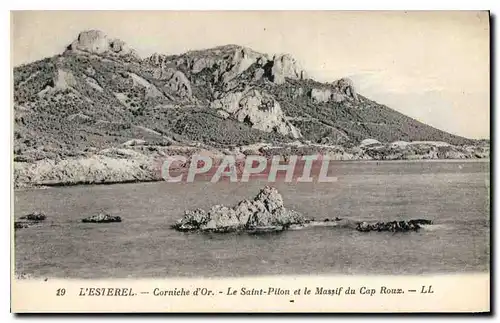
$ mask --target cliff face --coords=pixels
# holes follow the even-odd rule
[[[476,144],[475,141],[452,135],[421,123],[373,101],[356,92],[354,83],[345,78],[329,83],[319,83],[309,78],[297,60],[288,54],[268,55],[239,45],[228,45],[176,55],[155,54],[142,59],[124,41],[110,37],[99,30],[81,32],[62,54],[14,68],[14,161],[31,163],[41,160],[56,160],[88,156],[110,148],[115,148],[131,140],[145,140],[150,146],[163,147],[171,145],[196,146],[218,149],[230,148],[264,142],[281,145],[297,141],[306,144],[323,144],[346,147],[354,147],[367,138],[373,138],[385,144],[397,141],[442,141],[459,146]]]

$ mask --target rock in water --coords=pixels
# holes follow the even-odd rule
[[[14,224],[14,229],[16,230],[30,227],[32,224],[32,222],[20,221],[15,221]]]
[[[175,228],[180,231],[188,231],[200,229],[200,226],[205,225],[208,221],[208,217],[205,211],[201,209],[196,209],[194,210],[189,210],[185,211],[184,217],[176,223]]]
[[[378,222],[376,223],[358,222],[356,226],[356,230],[362,232],[368,232],[373,231],[384,232],[382,231],[391,232],[401,232],[418,231],[421,227],[421,225],[427,225],[432,224],[432,220],[420,219],[414,219],[416,220],[402,221]]]
[[[29,214],[25,216],[20,217],[20,219],[31,221],[42,221],[46,219],[46,215],[41,212],[36,211],[34,212]]]
[[[431,220],[423,219],[415,219],[408,221],[411,222],[421,225],[431,225],[432,223],[432,221]]]
[[[101,213],[99,213],[99,214],[82,219],[82,222],[87,223],[103,223],[118,222],[122,222],[122,221],[121,217],[117,216],[111,216],[107,214]]]
[[[265,186],[253,200],[243,200],[233,207],[218,205],[213,206],[209,211],[198,209],[186,211],[184,217],[176,222],[172,227],[179,231],[192,231],[196,230],[222,233],[236,231],[247,231],[252,233],[281,231],[293,224],[303,224],[307,220],[299,213],[285,208],[283,202],[283,198],[276,188]]]
[[[37,211],[34,212],[26,215],[19,218],[21,221],[15,221],[14,224],[14,229],[16,230],[30,227],[38,224],[46,219],[46,215],[44,213]]]

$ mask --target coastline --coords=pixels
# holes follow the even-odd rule
[[[72,173],[56,167],[47,170],[57,178],[43,180],[35,182],[21,182],[16,179],[16,172],[14,171],[13,191],[17,192],[31,190],[49,189],[58,187],[73,186],[108,185],[124,184],[153,183],[165,181],[162,177],[160,167],[152,167],[145,171],[146,164],[140,163],[136,163],[134,168],[122,168],[119,172],[115,169],[105,172],[97,172],[104,165],[100,164],[88,165],[89,168],[83,171],[79,171]],[[421,163],[490,163],[490,156],[486,158],[454,159],[400,159],[386,160],[364,159],[332,159],[329,161],[330,165],[349,164],[374,164]],[[188,167],[176,169],[184,172]],[[158,160],[155,160],[151,165],[158,165]],[[12,167],[15,171],[16,162],[13,162]],[[255,178],[261,178],[260,174],[256,174]],[[78,164],[79,160],[75,158],[74,163]],[[26,165],[26,167],[33,167],[33,164]],[[84,172],[87,176],[85,177],[81,176]],[[35,178],[33,173],[29,178]],[[209,176],[200,174],[196,176]]]

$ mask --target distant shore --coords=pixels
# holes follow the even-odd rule
[[[164,151],[157,151],[150,153],[152,149],[148,147],[132,147],[136,149],[115,148],[104,150],[99,153],[85,156],[55,160],[51,159],[44,159],[32,162],[13,162],[14,184],[14,190],[81,185],[107,185],[125,183],[157,182],[164,181],[162,174],[162,164],[168,156],[176,155],[184,155],[187,159],[196,154],[201,154],[215,159],[230,155],[236,158],[244,158],[253,147],[246,147],[246,150],[238,149],[232,151],[214,149],[210,150],[193,147],[163,147]],[[431,148],[424,150],[425,154],[416,154],[412,151],[375,147],[375,154],[371,148],[366,148],[355,153],[351,150],[346,149],[342,150],[337,147],[321,150],[316,146],[311,152],[311,146],[299,147],[293,146],[283,147],[269,147],[268,151],[259,149],[259,155],[268,158],[275,156],[287,157],[293,155],[303,156],[315,153],[320,154],[331,163],[405,163],[428,162],[454,162],[458,163],[481,162],[490,162],[489,150],[481,149],[481,155],[474,151],[469,154],[464,154],[465,149],[458,149],[453,146],[447,146],[445,150],[441,148],[427,145]],[[182,165],[173,171],[182,171],[186,169],[187,165]],[[418,148],[422,150],[421,143]]]

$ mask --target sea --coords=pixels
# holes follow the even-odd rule
[[[490,269],[490,162],[481,160],[458,160],[454,161],[352,161],[329,163],[336,178],[335,182],[288,183],[281,181],[270,183],[263,177],[248,182],[204,181],[173,183],[165,182],[70,186],[14,191],[14,219],[35,211],[43,211],[48,218],[39,225],[18,230],[14,233],[15,271],[31,277],[94,279],[125,278],[230,277],[272,275],[415,275],[486,272]],[[275,186],[282,195],[286,207],[317,219],[332,218],[373,221],[406,220],[420,218],[433,220],[433,224],[417,232],[400,233],[382,232],[361,233],[349,228],[316,227],[265,234],[230,233],[224,234],[175,231],[169,227],[188,209],[209,208],[215,204],[234,205],[244,199],[252,198],[266,185]],[[80,219],[103,212],[122,217],[123,222],[102,224],[82,223]]]

